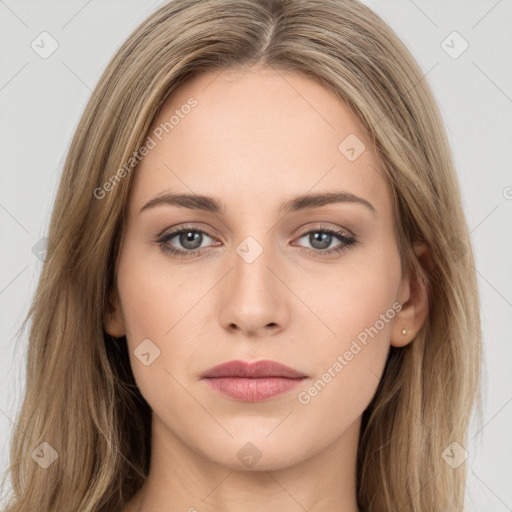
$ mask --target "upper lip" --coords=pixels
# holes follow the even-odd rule
[[[201,375],[202,378],[225,377],[256,378],[272,377],[295,378],[303,378],[307,376],[299,371],[275,361],[268,360],[264,360],[253,362],[247,362],[239,360],[234,360],[226,362],[209,369]]]

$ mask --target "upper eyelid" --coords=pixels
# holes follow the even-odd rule
[[[320,225],[316,226],[309,226],[301,230],[301,234],[298,236],[302,236],[310,232],[319,231],[325,231],[332,232],[336,234],[341,234],[337,232],[339,231],[347,237],[353,237],[355,236],[351,231],[344,227],[339,226],[333,227],[335,226]]]
[[[198,226],[190,226],[186,224],[184,225],[180,225],[176,227],[170,228],[167,233],[165,229],[161,234],[160,237],[166,237],[166,238],[170,236],[174,237],[181,232],[189,230],[190,231],[201,232],[212,238],[218,238],[218,236],[210,233],[207,229],[202,228]]]

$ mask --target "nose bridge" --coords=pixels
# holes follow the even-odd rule
[[[275,262],[276,259],[273,254],[276,248],[271,248],[272,244],[269,237],[258,236],[258,240],[254,235],[248,235],[235,248],[236,255],[233,259],[234,265],[234,273],[233,278],[236,289],[235,293],[243,295],[247,294],[254,295],[269,294],[274,286],[271,279],[275,279],[270,270]]]
[[[277,247],[274,247],[270,236],[266,236],[262,229],[259,235],[248,235],[236,246],[232,259],[233,269],[228,279],[221,311],[221,320],[224,327],[229,328],[237,327],[247,333],[255,333],[269,326],[274,327],[278,326],[282,327],[286,319],[286,308],[283,294],[282,285],[275,275],[278,266]]]

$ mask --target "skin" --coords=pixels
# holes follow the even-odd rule
[[[193,96],[199,102],[144,158],[135,171],[119,262],[116,288],[112,293],[113,309],[104,328],[115,336],[126,335],[134,377],[153,412],[152,453],[149,478],[123,511],[229,512],[234,511],[357,511],[355,470],[361,416],[376,392],[390,346],[403,347],[412,340],[426,318],[428,297],[414,276],[402,276],[392,211],[392,196],[369,140],[357,118],[338,97],[310,79],[294,73],[262,67],[204,72],[188,80],[168,98],[151,129],[166,121]],[[308,376],[297,389],[263,403],[238,402],[210,389],[199,375],[213,366],[234,359],[253,361],[269,358],[295,368]],[[357,335],[374,324],[396,301],[403,307],[307,405],[298,402],[298,393],[309,389],[350,346]],[[163,251],[157,236],[185,223],[204,231],[200,256],[181,259]],[[321,191],[347,191],[372,203],[376,213],[356,202],[336,203],[283,215],[278,210],[281,203],[296,196]],[[139,211],[153,197],[168,191],[213,196],[226,204],[226,213],[218,214],[171,205],[161,205]],[[344,244],[335,234],[326,250],[308,234],[322,232],[322,228],[338,228],[355,236],[358,242],[341,253],[320,254]],[[348,134],[355,134],[367,147],[355,161],[349,161],[337,147]],[[160,350],[159,356],[147,367],[133,353],[143,339],[150,339]],[[248,235],[254,238],[264,251],[250,264],[235,251]],[[236,453],[250,441],[261,457],[251,468],[241,462]],[[166,244],[190,252],[183,237],[176,236]],[[415,251],[420,256],[426,249],[417,244]]]

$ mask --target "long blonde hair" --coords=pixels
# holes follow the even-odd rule
[[[414,340],[404,348],[391,348],[379,389],[363,415],[357,462],[357,498],[361,512],[438,512],[463,510],[466,473],[464,464],[455,469],[441,455],[454,441],[464,447],[474,402],[480,402],[481,327],[474,259],[449,146],[434,96],[411,54],[381,18],[356,0],[175,0],[165,4],[140,25],[116,53],[97,84],[74,135],[65,164],[51,219],[48,249],[36,294],[23,326],[31,319],[26,374],[26,388],[11,446],[9,474],[13,492],[6,512],[118,511],[141,486],[149,469],[151,410],[137,389],[129,364],[125,338],[113,339],[103,331],[109,293],[115,283],[116,267],[128,196],[134,172],[129,166],[111,186],[105,186],[143,144],[151,124],[167,96],[188,78],[199,71],[259,64],[301,73],[330,89],[354,111],[369,134],[391,186],[403,272],[413,271],[425,278],[429,292],[429,316]],[[49,449],[46,441],[59,457],[45,469],[35,462],[34,449]],[[422,240],[429,248],[429,260],[419,261],[411,247],[414,240]]]

